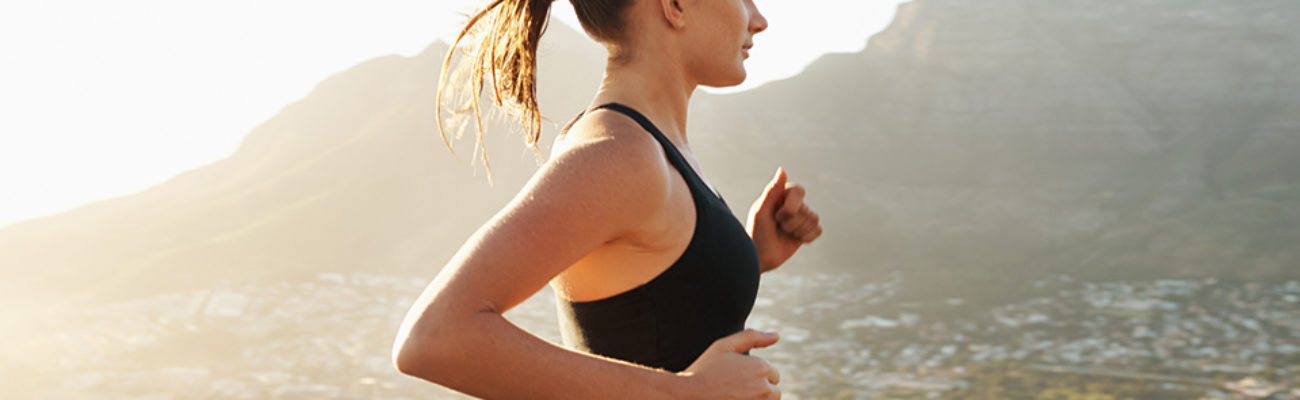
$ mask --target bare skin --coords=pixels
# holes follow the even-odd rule
[[[570,350],[539,339],[508,322],[501,316],[549,283],[561,297],[581,301],[607,297],[642,284],[667,269],[688,245],[695,221],[692,197],[681,175],[668,162],[660,144],[632,120],[613,111],[591,111],[556,141],[550,158],[513,200],[471,237],[421,295],[403,323],[394,350],[394,361],[400,371],[482,398],[588,398],[779,399],[779,372],[763,359],[741,353],[774,344],[778,338],[749,329],[718,340],[686,370],[677,374]],[[592,106],[616,101],[642,112],[661,129],[703,177],[686,139],[686,111],[691,93],[700,85],[721,86],[739,84],[744,78],[743,60],[752,37],[767,25],[750,0],[641,0],[632,6],[629,43],[610,47],[611,58]],[[803,187],[787,183],[781,170],[751,207],[747,228],[759,251],[761,271],[777,269],[803,244],[815,240],[821,233],[817,215],[803,203]]]

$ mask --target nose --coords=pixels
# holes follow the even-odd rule
[[[755,4],[751,0],[746,2],[749,3],[750,16],[749,23],[749,29],[752,35],[763,31],[768,27],[768,23],[764,16],[759,11]]]

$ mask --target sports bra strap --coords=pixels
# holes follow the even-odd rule
[[[703,178],[699,176],[673,144],[647,117],[632,108],[616,102],[611,102],[596,107],[591,110],[609,109],[623,114],[633,119],[644,129],[650,132],[661,145],[668,154],[671,162],[684,176],[689,176],[709,193],[725,204],[725,200],[704,182]]]

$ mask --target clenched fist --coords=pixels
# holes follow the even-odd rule
[[[816,240],[822,233],[819,215],[813,211],[804,203],[805,187],[787,182],[786,174],[783,168],[778,168],[776,175],[752,206],[750,212],[747,230],[758,251],[761,271],[766,272],[778,267],[791,257],[802,245]]]

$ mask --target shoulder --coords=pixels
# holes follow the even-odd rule
[[[571,211],[584,213],[583,218],[605,219],[605,222],[631,228],[644,223],[646,219],[656,215],[667,201],[671,182],[671,167],[667,162],[662,148],[652,135],[629,118],[612,111],[596,110],[576,121],[565,135],[556,139],[550,158],[527,185],[521,194],[519,206],[560,202],[568,206]]]
[[[661,146],[651,133],[647,131],[631,118],[615,111],[603,109],[598,109],[579,116],[567,124],[556,139],[556,145],[553,154],[578,144],[604,140],[618,141],[618,144],[628,146],[629,150],[638,149],[646,151],[646,156],[657,156],[653,161],[660,161],[664,154]]]
[[[666,194],[672,171],[661,145],[653,136],[633,120],[617,112],[606,110],[595,110],[574,122],[566,134],[557,139],[547,166],[560,167],[566,169],[583,169],[584,171],[570,171],[591,178],[614,178],[631,181],[641,185],[649,185],[648,189],[656,189]]]

